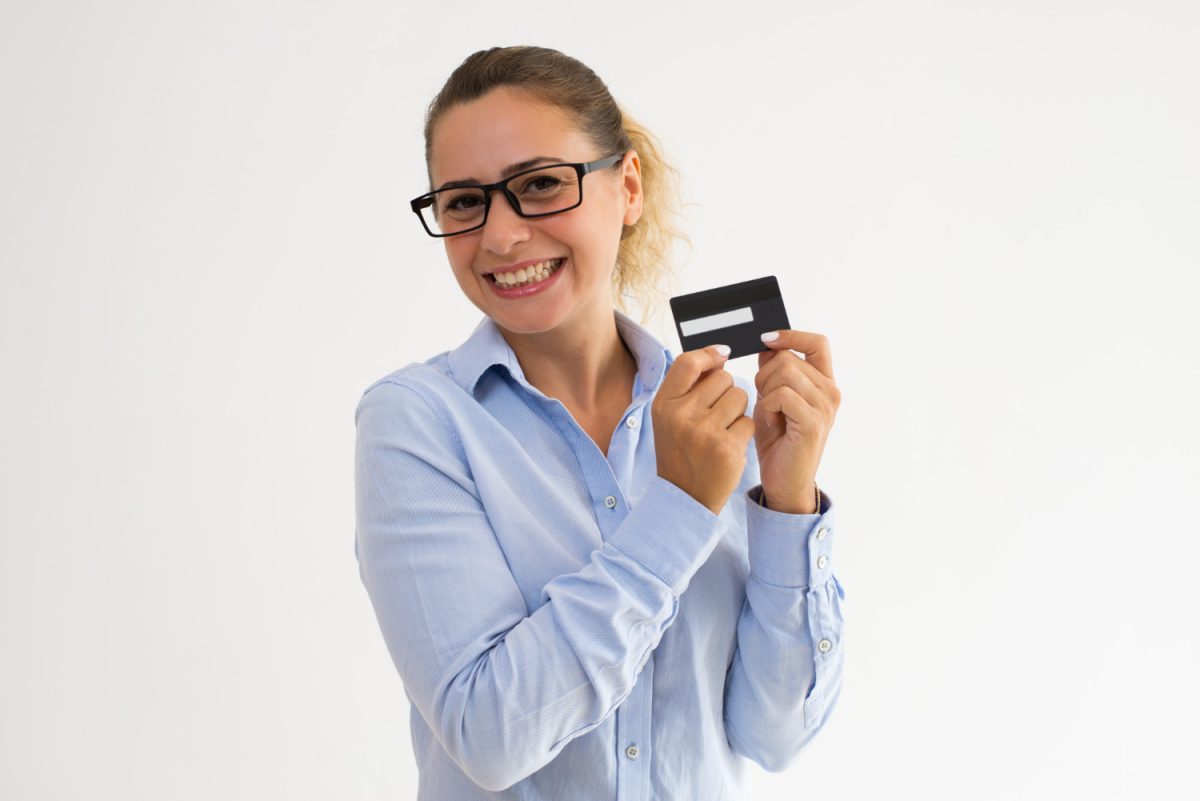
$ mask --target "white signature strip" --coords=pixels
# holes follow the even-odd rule
[[[680,322],[680,329],[685,337],[739,324],[753,322],[752,308],[746,307],[700,318]]]

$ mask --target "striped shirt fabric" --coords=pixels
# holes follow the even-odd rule
[[[364,391],[355,410],[355,560],[410,708],[409,722],[421,801],[592,799],[721,801],[745,798],[751,762],[773,773],[787,768],[826,723],[840,693],[843,671],[843,588],[833,572],[832,552],[837,530],[830,498],[822,491],[817,514],[791,515],[759,506],[759,473],[753,439],[740,483],[718,516],[657,473],[650,403],[674,357],[651,333],[616,309],[617,330],[638,364],[632,397],[604,455],[562,403],[527,383],[517,357],[487,316],[461,346],[382,376]],[[754,404],[754,384],[734,376]]]

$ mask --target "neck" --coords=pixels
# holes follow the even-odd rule
[[[557,398],[570,408],[590,413],[610,406],[619,401],[622,406],[628,403],[634,376],[637,369],[636,360],[619,335],[613,307],[601,308],[595,317],[576,325],[573,330],[560,330],[530,334],[517,334],[500,329],[502,334],[515,353],[527,381],[547,396]]]

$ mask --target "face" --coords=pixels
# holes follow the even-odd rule
[[[485,227],[442,239],[453,272],[466,297],[505,331],[520,335],[544,334],[573,335],[594,331],[613,315],[612,280],[622,227],[638,221],[642,206],[640,163],[633,150],[616,166],[587,174],[583,180],[583,203],[575,208],[546,218],[520,218],[501,193],[495,191]],[[434,188],[448,181],[473,179],[485,184],[501,180],[504,167],[545,155],[559,162],[586,162],[605,157],[563,112],[504,86],[446,112],[433,130],[430,168]],[[499,289],[490,274],[555,259],[566,259],[548,278],[519,291]]]

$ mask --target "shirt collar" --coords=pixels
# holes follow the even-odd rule
[[[450,352],[447,358],[453,378],[469,394],[474,395],[477,384],[487,370],[496,365],[503,366],[518,383],[535,393],[540,392],[527,382],[514,352],[502,335],[497,325],[490,317],[484,316],[470,336],[457,348]],[[635,396],[646,390],[656,390],[672,360],[670,353],[650,332],[618,309],[613,308],[619,333],[638,364],[637,383],[634,390]]]

